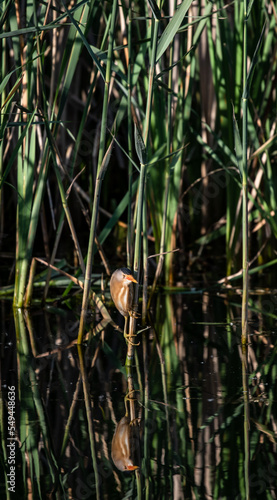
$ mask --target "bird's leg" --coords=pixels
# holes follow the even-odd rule
[[[137,319],[141,316],[140,315],[136,310],[131,310],[129,313],[130,316],[136,319]]]
[[[128,338],[136,337],[136,335],[131,335],[127,333],[128,323],[128,318],[126,315],[125,319],[124,330],[124,337],[127,343],[130,343],[131,345],[136,346],[140,345],[140,343],[134,343]]]
[[[133,389],[127,393],[124,397],[125,409],[126,407],[127,401],[137,401],[137,398],[133,396],[130,396],[133,394],[137,392],[141,392],[135,389]]]
[[[130,422],[130,427],[140,426],[141,422],[141,418],[139,417],[137,417],[131,421]]]

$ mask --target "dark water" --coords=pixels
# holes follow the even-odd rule
[[[131,374],[135,391],[127,398],[129,383],[125,367],[126,345],[122,335],[109,324],[99,332],[95,327],[102,318],[91,310],[91,329],[82,350],[74,344],[78,331],[78,314],[68,309],[11,313],[7,305],[2,305],[1,350],[1,483],[0,498],[68,499],[81,500],[98,498],[115,499],[131,498],[168,499],[245,499],[248,485],[251,499],[275,499],[277,494],[277,460],[276,449],[277,427],[277,369],[276,296],[263,290],[250,293],[249,342],[245,360],[240,345],[241,296],[235,291],[218,293],[197,292],[157,295],[147,320],[147,329],[137,335],[141,345],[136,347]],[[139,467],[133,471],[121,471],[119,458],[124,461],[124,452],[131,465]],[[242,362],[246,365],[247,385],[245,392],[242,382]],[[112,310],[113,320],[120,325],[121,318]],[[137,330],[142,329],[138,319]]]

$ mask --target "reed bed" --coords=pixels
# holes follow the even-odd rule
[[[275,12],[273,4],[236,2],[228,4],[218,2],[199,6],[197,2],[185,1],[176,9],[173,3],[124,4],[83,1],[71,3],[70,9],[65,3],[33,4],[3,2],[1,14],[1,129],[1,253],[15,259],[14,273],[7,277],[14,286],[14,306],[23,306],[33,257],[42,257],[52,264],[65,257],[68,269],[74,267],[74,276],[84,275],[85,289],[82,310],[86,310],[95,253],[97,269],[104,264],[106,274],[121,261],[131,264],[141,245],[140,237],[134,242],[135,231],[148,235],[146,249],[143,253],[143,270],[149,269],[151,281],[173,285],[175,263],[182,275],[200,259],[191,256],[225,253],[226,276],[241,269],[242,239],[248,218],[250,259],[258,259],[260,264],[273,262],[273,243],[276,235],[275,194],[275,64]],[[250,217],[240,216],[243,207],[247,206]],[[109,148],[110,153],[104,168],[102,162]],[[240,178],[240,160],[246,175]],[[248,35],[248,42],[244,45],[243,31]],[[142,161],[140,148],[142,143],[145,153]],[[138,133],[142,139],[137,147]]]
[[[249,397],[247,373],[248,316],[252,306],[249,296],[249,278],[263,281],[263,271],[276,264],[274,249],[277,232],[276,205],[276,18],[276,5],[272,2],[247,0],[227,3],[185,0],[181,2],[155,0],[127,2],[90,0],[39,2],[5,1],[0,7],[1,93],[0,150],[1,256],[5,266],[1,280],[1,296],[12,297],[17,312],[16,329],[21,340],[22,367],[26,359],[22,309],[39,304],[63,303],[78,310],[78,345],[85,339],[94,344],[97,338],[111,318],[105,304],[107,298],[105,281],[113,268],[129,265],[142,285],[142,328],[146,325],[157,285],[166,289],[187,285],[191,276],[204,272],[206,282],[220,290],[240,279],[241,307],[242,375],[245,398],[237,412],[244,415],[244,435],[238,436],[240,457],[244,458],[244,473],[237,473],[245,492],[245,498],[249,498]],[[172,435],[170,404],[176,405],[178,425],[187,424],[186,433],[192,439],[191,412],[179,398],[170,402],[170,387],[187,383],[178,376],[180,357],[174,344],[170,302],[166,301],[167,318],[160,332],[153,332],[161,370],[160,385],[165,411],[158,424],[155,461],[161,449],[169,462],[157,465],[169,469],[169,475],[160,486],[165,492],[174,481],[185,481]],[[50,441],[48,426],[36,388],[34,371],[29,368],[34,414],[38,415],[49,468],[49,479],[61,492],[64,488]],[[83,351],[78,348],[93,468],[97,469],[96,443],[89,398],[89,388]],[[147,424],[150,408],[149,397],[158,391],[158,385],[148,386],[148,371],[140,375],[136,358],[137,377],[144,392],[144,417]],[[180,450],[192,482],[193,455],[179,426],[175,437],[180,434]],[[144,444],[146,497],[151,495],[150,469],[155,476],[148,440],[145,436]],[[130,394],[134,389],[130,367],[134,358],[134,346],[129,344],[126,367]],[[38,454],[34,454],[30,467],[32,477],[40,477]],[[23,432],[27,414],[24,410],[20,416],[21,434],[33,448],[34,435],[29,441]],[[148,365],[147,334],[143,333],[143,366]],[[100,498],[100,476],[95,473],[96,497]],[[129,332],[132,336],[136,330],[135,318],[130,318]],[[141,491],[142,478],[136,472],[137,492]],[[61,448],[63,456],[69,434],[68,428]],[[93,309],[93,337],[88,314]],[[140,292],[137,286],[135,300],[138,305]],[[37,494],[40,499],[42,494],[38,483]]]

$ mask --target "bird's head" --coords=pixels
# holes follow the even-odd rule
[[[119,283],[123,284],[121,285],[123,286],[127,286],[131,283],[137,283],[137,281],[132,274],[132,272],[127,268],[119,268],[121,269],[117,269],[113,274],[113,279]]]

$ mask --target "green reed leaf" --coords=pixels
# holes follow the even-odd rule
[[[141,165],[145,165],[146,163],[146,150],[144,142],[141,134],[137,126],[135,124],[135,146],[136,152],[140,161]]]
[[[165,51],[173,39],[182,23],[185,16],[193,0],[184,0],[181,5],[177,10],[169,23],[163,33],[159,41],[156,56],[156,61],[158,61]]]
[[[241,139],[235,115],[233,110],[233,121],[234,141],[235,149],[237,164],[242,179],[243,173],[243,152]]]

